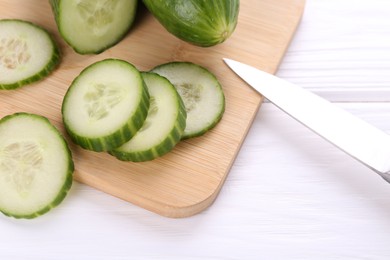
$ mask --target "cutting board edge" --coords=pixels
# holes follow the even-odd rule
[[[173,218],[183,218],[192,216],[198,214],[211,206],[217,198],[225,182],[241,148],[244,142],[260,108],[265,98],[261,95],[258,104],[252,115],[248,125],[240,142],[228,167],[224,176],[219,184],[211,195],[207,197],[195,204],[189,206],[183,207],[171,207],[175,211],[165,212],[157,212],[153,210],[149,209],[151,211],[163,216]],[[275,70],[271,72],[275,75],[291,43],[292,42],[302,20],[305,8],[306,0],[302,0],[302,7],[299,14],[298,18],[294,27],[295,28],[278,61]],[[244,80],[242,84],[246,84]]]

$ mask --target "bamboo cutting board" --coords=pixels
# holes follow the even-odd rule
[[[140,5],[139,12],[135,25],[124,40],[112,48],[99,55],[79,55],[66,45],[58,33],[48,1],[38,0],[0,0],[0,19],[9,18],[25,19],[41,25],[52,33],[61,47],[63,58],[58,68],[47,78],[37,83],[11,91],[0,91],[0,117],[20,111],[39,114],[48,117],[63,133],[68,140],[72,151],[76,169],[74,179],[149,210],[168,217],[186,217],[200,212],[214,201],[222,186],[251,124],[262,102],[262,98],[241,81],[223,64],[222,57],[227,57],[248,63],[271,73],[275,72],[297,27],[304,8],[304,0],[242,0],[238,25],[233,35],[225,43],[209,48],[196,47],[181,41],[171,35]],[[216,127],[203,136],[183,141],[177,145],[173,151],[164,156],[153,161],[140,163],[122,162],[105,153],[98,153],[84,150],[72,144],[63,127],[60,112],[62,99],[69,85],[82,69],[95,62],[107,58],[120,58],[128,61],[141,70],[149,70],[157,65],[174,60],[194,62],[206,67],[217,76],[222,84],[226,99],[226,110],[222,120]]]

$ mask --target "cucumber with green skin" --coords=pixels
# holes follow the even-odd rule
[[[37,25],[28,21],[13,19],[4,19],[0,21],[0,89],[8,90],[17,88],[40,80],[47,76],[53,71],[60,61],[60,54],[58,46],[52,38],[48,31]]]
[[[186,123],[186,127],[182,137],[184,139],[202,135],[217,125],[217,123],[221,120],[225,110],[225,96],[221,85],[215,75],[205,68],[199,65],[189,62],[169,62],[155,67],[152,71],[166,78],[175,86],[185,105],[187,116]]]
[[[35,218],[47,212],[62,202],[71,187],[74,168],[71,152],[65,140],[59,131],[52,125],[48,119],[40,115],[25,113],[17,113],[0,118],[0,212],[8,216],[18,218]]]
[[[92,64],[86,68],[75,78],[64,97],[62,105],[62,115],[65,128],[72,139],[75,143],[86,149],[98,152],[111,150],[118,147],[131,139],[142,126],[146,118],[149,107],[149,94],[143,80],[140,72],[131,64],[125,61],[117,59],[105,59]]]
[[[165,154],[172,150],[181,139],[186,125],[186,113],[183,101],[173,85],[165,78],[157,74],[149,72],[143,72],[142,75],[148,89],[150,96],[150,106],[148,114],[143,126],[131,140],[123,145],[109,152],[110,154],[123,161],[132,161],[136,162],[152,160]]]
[[[223,42],[228,39],[235,29],[237,24],[240,3],[239,0],[142,0],[147,8],[168,31],[180,39],[199,46],[206,47],[212,46]]]
[[[131,27],[135,19],[138,0],[49,0],[52,8],[59,31],[64,40],[77,52],[81,54],[98,54],[118,43],[127,33]]]

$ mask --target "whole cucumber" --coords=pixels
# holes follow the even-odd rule
[[[230,37],[236,27],[239,13],[239,0],[142,0],[147,8],[160,23],[171,33],[177,37],[185,41],[199,46],[206,47],[213,46],[223,42]]]

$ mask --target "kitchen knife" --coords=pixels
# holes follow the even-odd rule
[[[378,129],[328,101],[296,85],[265,72],[245,64],[230,59],[224,58],[225,63],[240,77],[248,84],[275,105],[322,137],[367,166],[376,172],[390,184],[390,136],[384,132]]]

